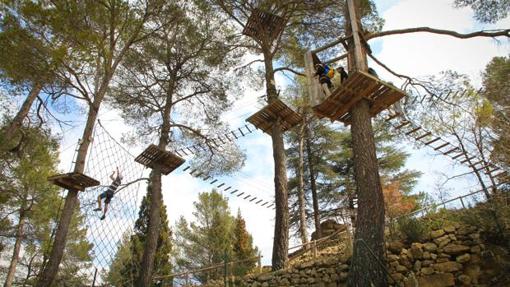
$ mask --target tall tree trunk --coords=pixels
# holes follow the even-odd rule
[[[305,134],[304,131],[306,124],[304,120],[299,130],[298,153],[298,168],[297,172],[298,180],[298,191],[299,221],[300,219],[299,227],[299,231],[301,239],[302,244],[308,243],[308,238],[306,220],[306,204],[304,186],[304,138]]]
[[[385,272],[384,241],[384,202],[378,167],[374,137],[369,110],[369,102],[363,98],[351,110],[351,128],[354,165],[358,199],[358,208],[354,247],[348,279],[348,286],[388,286],[387,277]],[[353,72],[357,70],[368,71],[366,54],[362,47],[359,33],[363,30],[357,26],[361,24],[357,15],[359,0],[347,0],[348,6],[346,17],[346,31],[352,31],[352,38],[349,44],[349,71]]]
[[[308,165],[310,180],[313,208],[313,215],[314,219],[315,229],[316,238],[322,238],[322,232],[320,224],[320,213],[318,201],[317,185],[316,184],[315,171],[312,151],[311,146],[311,141],[310,139],[312,135],[309,124],[307,127],[306,145]]]
[[[13,137],[16,132],[21,126],[24,120],[27,116],[34,101],[40,93],[42,89],[42,84],[35,83],[32,87],[29,93],[23,103],[20,109],[12,121],[5,130],[5,138],[9,139]]]
[[[51,286],[58,272],[58,268],[63,256],[66,244],[68,231],[73,214],[79,202],[77,190],[69,190],[65,199],[64,206],[61,212],[49,259],[40,275],[36,287],[47,287]],[[89,146],[91,142],[93,130],[102,101],[105,95],[110,81],[114,72],[107,74],[94,98],[92,105],[89,105],[89,110],[87,120],[78,150],[75,164],[74,171],[82,173],[85,168],[85,164]]]
[[[288,259],[289,218],[288,205],[288,194],[287,183],[286,162],[283,138],[282,130],[279,118],[273,124],[271,132],[275,173],[274,172],[275,194],[275,224],[273,248],[272,259],[272,270],[278,270],[286,267]],[[272,54],[268,52],[264,52],[266,90],[269,103],[277,99],[278,95],[276,90],[273,66],[272,61]]]
[[[22,241],[24,234],[25,216],[25,212],[22,207],[19,214],[19,220],[15,236],[16,238],[10,263],[6,277],[5,284],[4,282],[4,287],[8,287],[12,286],[12,282],[13,282],[19,257],[21,246]]]
[[[156,167],[152,171],[150,175],[151,189],[151,198],[149,214],[148,232],[142,259],[141,271],[139,275],[137,286],[147,287],[151,285],[153,269],[154,269],[154,261],[157,250],[157,245],[160,231],[161,219],[162,185],[161,179],[162,175],[160,168]],[[165,150],[170,140],[169,136],[170,130],[170,114],[172,106],[171,95],[165,106],[163,113],[163,120],[160,137],[158,145],[160,149]],[[168,94],[172,95],[173,91]]]

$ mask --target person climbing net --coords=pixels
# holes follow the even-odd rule
[[[114,170],[110,176],[112,180],[112,182],[108,188],[97,197],[97,199],[98,207],[93,211],[101,211],[102,209],[102,199],[104,199],[104,210],[103,214],[100,218],[101,220],[105,219],[108,208],[108,206],[110,203],[118,187],[121,185],[123,177],[119,170],[118,166],[115,172]]]

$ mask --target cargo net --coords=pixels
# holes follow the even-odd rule
[[[99,186],[91,187],[80,193],[81,212],[84,214],[87,228],[87,241],[93,245],[91,254],[93,259],[91,269],[80,270],[90,279],[90,283],[97,286],[102,284],[102,277],[107,274],[110,265],[120,245],[125,234],[131,234],[135,222],[138,217],[138,211],[147,181],[143,177],[144,167],[134,161],[134,156],[110,135],[99,122],[95,127],[92,143],[88,154],[85,173],[101,182]],[[110,203],[104,219],[100,220],[104,211],[94,211],[98,207],[97,200],[98,195],[107,190],[112,181],[110,175],[118,168],[122,176],[122,181]],[[101,206],[104,210],[104,199]]]

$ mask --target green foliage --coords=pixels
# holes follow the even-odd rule
[[[147,237],[148,232],[149,212],[150,204],[151,200],[150,193],[151,186],[149,185],[140,207],[139,216],[135,223],[134,227],[133,234],[126,233],[120,245],[115,257],[110,266],[110,269],[105,279],[109,283],[115,286],[134,286],[136,278],[141,270],[141,266],[143,251]],[[157,246],[154,264],[153,276],[165,276],[172,273],[172,265],[170,259],[172,248],[171,236],[172,236],[167,217],[166,207],[161,201],[161,226]],[[166,282],[171,282],[171,278],[163,280]],[[157,286],[155,281],[153,286]]]
[[[46,180],[57,172],[58,145],[56,139],[51,136],[48,131],[37,128],[22,127],[13,139],[4,139],[0,132],[0,141],[17,147],[14,152],[2,150],[0,154],[0,185],[1,195],[0,216],[7,224],[1,226],[2,232],[2,240],[7,245],[12,246],[15,240],[20,240],[24,251],[20,256],[17,275],[28,271],[28,275],[15,279],[25,284],[32,285],[36,275],[40,270],[47,254],[59,211],[63,201],[59,193],[59,189]],[[89,267],[91,262],[90,251],[92,246],[86,239],[87,230],[84,226],[84,216],[79,212],[75,212],[71,221],[70,230],[67,241],[65,254],[55,282],[55,286],[61,286],[65,284],[84,285],[87,279],[77,273],[79,269]],[[14,231],[19,225],[23,223],[23,238],[16,238]]]
[[[194,203],[193,222],[189,223],[182,217],[178,220],[176,228],[176,240],[175,244],[178,249],[178,254],[176,258],[176,262],[179,268],[187,270],[223,263],[226,258],[229,261],[249,259],[258,253],[257,249],[252,246],[252,239],[246,230],[244,221],[239,212],[237,218],[233,217],[229,211],[227,199],[214,190],[209,193],[200,193],[198,201]],[[203,283],[209,280],[223,278],[223,269],[219,268],[206,273],[200,273],[194,274],[195,279]],[[236,265],[229,273],[239,276],[243,275],[247,272],[254,266],[253,262],[245,262]]]
[[[478,204],[477,206],[460,211],[458,218],[460,222],[477,227],[488,242],[510,248],[510,206],[508,205],[509,199],[508,194],[500,193],[486,202]]]
[[[133,50],[128,52],[126,61],[119,71],[117,85],[112,90],[114,96],[112,100],[114,106],[121,110],[123,118],[135,127],[135,134],[131,139],[145,141],[155,135],[173,145],[186,146],[199,143],[205,145],[209,144],[208,139],[228,129],[219,116],[231,107],[232,100],[238,97],[237,93],[230,96],[229,92],[239,88],[237,79],[225,73],[237,63],[237,54],[227,47],[237,45],[230,29],[206,6],[197,6],[193,2],[177,2],[172,12],[175,18],[171,25],[164,26],[154,34],[150,41],[142,41],[136,44]],[[227,145],[221,153],[201,149],[191,163],[203,172],[217,173],[232,172],[244,164],[244,156],[236,145]],[[161,15],[155,20],[158,24],[168,22],[168,15]]]
[[[423,220],[405,216],[397,219],[397,226],[398,230],[404,237],[408,242],[419,242],[427,238],[430,231],[429,227]]]
[[[510,11],[510,0],[455,0],[456,7],[470,7],[474,10],[475,14],[475,18],[479,21],[485,23],[494,23],[500,20],[506,18]]]
[[[486,67],[483,76],[483,87],[482,94],[491,103],[485,105],[488,106],[484,111],[491,112],[490,123],[495,135],[492,143],[494,148],[491,154],[492,159],[502,165],[508,167],[510,166],[510,112],[508,108],[510,105],[509,95],[510,91],[509,76],[510,78],[510,57],[495,57]],[[490,111],[486,111],[490,108]]]

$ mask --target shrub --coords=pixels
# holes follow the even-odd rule
[[[422,220],[410,217],[400,217],[397,222],[399,232],[404,236],[406,241],[411,242],[419,242],[427,238],[429,233],[430,229],[426,223]]]

